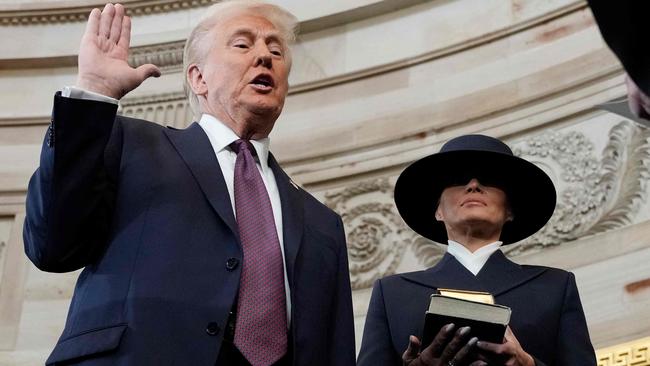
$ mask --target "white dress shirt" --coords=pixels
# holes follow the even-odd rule
[[[234,215],[236,216],[234,197],[234,168],[237,154],[228,146],[239,138],[233,130],[211,115],[203,114],[199,123],[208,137],[218,161],[225,181]],[[268,165],[269,148],[270,138],[265,138],[258,140],[250,140],[257,154],[255,159],[263,181],[269,195],[273,213],[283,261],[285,289],[287,310],[287,324],[290,325],[291,315],[291,303],[290,290],[288,281],[286,260],[284,250],[282,212],[280,197],[274,174]],[[118,100],[107,96],[75,87],[67,86],[62,89],[62,96],[71,98],[92,100],[118,104]]]
[[[454,257],[468,270],[476,276],[483,267],[491,255],[501,247],[502,243],[501,241],[497,241],[480,248],[474,252],[469,251],[466,247],[459,243],[448,239],[448,245],[447,252]]]
[[[235,163],[237,154],[228,146],[239,138],[234,131],[214,117],[207,114],[203,114],[199,123],[208,136],[220,166],[228,191],[234,215],[236,215],[234,196],[234,175]],[[257,154],[255,158],[257,165],[270,198],[275,224],[280,245],[284,267],[284,274],[287,311],[287,320],[289,325],[291,311],[290,290],[288,280],[285,253],[284,254],[282,211],[280,197],[274,174],[268,165],[269,145],[270,141],[268,137],[258,140],[250,140]]]

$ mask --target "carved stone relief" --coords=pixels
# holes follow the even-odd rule
[[[593,143],[583,134],[574,131],[564,134],[548,131],[514,147],[515,154],[546,167],[550,167],[555,174],[555,184],[558,189],[558,201],[554,215],[546,226],[536,234],[516,245],[507,247],[506,254],[513,256],[518,254],[539,251],[545,247],[558,245],[578,238],[611,230],[631,224],[644,201],[650,168],[650,131],[629,121],[621,121],[609,131],[607,143],[599,159],[595,152]]]
[[[409,247],[415,234],[408,229],[397,212],[392,201],[393,186],[386,177],[360,183],[348,188],[326,194],[326,204],[341,214],[346,229],[348,245],[349,264],[351,276],[351,284],[353,289],[369,288],[375,280],[384,276],[394,273],[401,260],[405,250]]]
[[[607,231],[631,224],[646,199],[647,185],[650,178],[650,129],[645,129],[629,121],[621,121],[609,131],[606,146],[599,158],[594,143],[584,134],[578,131],[558,132],[546,132],[526,139],[515,144],[513,148],[514,153],[541,166],[552,177],[558,191],[558,200],[555,212],[548,224],[535,235],[519,243],[502,248],[510,257],[542,250],[546,247],[559,245],[582,237]],[[393,204],[393,186],[386,177],[363,182],[347,188],[326,194],[326,204],[342,215],[346,227],[352,286],[356,289],[369,287],[375,279],[395,273],[406,252],[410,251],[422,266],[431,267],[444,255],[445,248],[413,233],[400,218]]]
[[[185,95],[182,91],[177,93],[172,93],[140,97],[125,98],[120,102],[121,106],[120,114],[129,117],[143,119],[155,122],[165,126],[169,126],[177,128],[185,128],[192,120],[192,113]]]
[[[129,64],[135,67],[150,63],[156,65],[163,73],[178,72],[182,70],[183,60],[183,53],[185,41],[179,41],[175,42],[170,42],[132,48],[129,57]]]

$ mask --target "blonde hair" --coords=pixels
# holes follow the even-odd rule
[[[204,43],[209,32],[218,24],[241,14],[261,16],[272,23],[288,46],[295,42],[298,25],[298,20],[293,14],[278,6],[257,0],[226,0],[209,7],[200,21],[192,30],[185,44],[183,57],[184,89],[195,118],[200,118],[201,112],[198,97],[193,91],[188,80],[188,72],[190,65],[202,62],[211,48]],[[291,62],[291,52],[287,49],[285,55],[290,68]]]

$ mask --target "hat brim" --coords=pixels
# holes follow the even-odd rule
[[[396,182],[394,197],[398,211],[409,227],[422,236],[443,244],[447,244],[447,234],[444,223],[435,220],[435,213],[442,191],[449,186],[450,177],[464,177],[478,175],[487,177],[505,191],[514,219],[506,223],[502,229],[500,240],[505,244],[512,244],[533,235],[546,224],[554,212],[556,201],[556,192],[553,183],[548,175],[536,165],[518,157],[495,152],[463,150],[439,153],[428,156],[413,163],[403,171]]]

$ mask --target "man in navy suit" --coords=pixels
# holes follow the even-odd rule
[[[116,116],[118,100],[149,77],[161,75],[153,64],[132,68],[127,63],[131,24],[122,5],[107,4],[103,11],[93,9],[80,46],[78,83],[55,95],[51,124],[41,154],[40,166],[29,183],[24,237],[26,254],[43,271],[64,272],[84,268],[78,279],[64,331],[46,364],[51,365],[260,365],[304,365],[343,366],[355,364],[353,318],[345,237],[341,218],[292,182],[269,152],[269,135],[286,98],[296,18],[279,7],[255,1],[231,1],[214,5],[188,38],[184,56],[186,87],[198,122],[183,130],[164,128],[151,122]]]
[[[519,265],[506,258],[498,247],[522,240],[538,231],[550,218],[555,208],[556,194],[552,181],[543,171],[530,162],[514,156],[508,146],[496,139],[480,135],[466,135],[448,141],[439,152],[419,160],[405,169],[395,185],[395,201],[401,216],[414,231],[434,241],[448,244],[448,251],[438,264],[428,270],[390,276],[379,280],[375,283],[367,315],[362,344],[358,362],[358,366],[393,365],[415,366],[494,365],[525,366],[539,365],[576,366],[596,366],[596,361],[573,274],[559,269],[536,266]],[[436,331],[436,337],[428,347],[421,349],[419,336],[423,333],[424,315],[429,306],[430,296],[439,288],[490,292],[497,303],[511,307],[512,315],[501,344],[485,342],[473,336],[470,328],[449,324]]]

